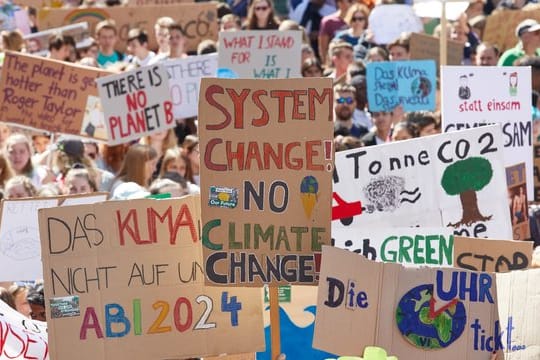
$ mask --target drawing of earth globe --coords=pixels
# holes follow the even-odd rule
[[[0,251],[6,256],[18,261],[39,257],[40,255],[40,249],[39,234],[37,228],[25,226],[19,226],[6,233],[0,240]]]
[[[413,80],[411,84],[411,90],[412,94],[421,97],[425,97],[429,95],[431,93],[432,89],[432,85],[430,80],[426,77],[420,76]]]
[[[437,349],[446,348],[459,338],[465,329],[466,323],[466,311],[463,302],[458,300],[455,304],[449,306],[442,304],[439,300],[434,307],[435,311],[445,308],[434,316],[430,316],[430,303],[433,296],[433,284],[425,284],[416,287],[410,290],[402,297],[397,306],[396,313],[396,322],[399,330],[406,340],[414,346],[421,349]]]

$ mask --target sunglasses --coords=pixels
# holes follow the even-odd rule
[[[268,10],[269,7],[267,6],[258,6],[254,8],[256,12],[257,11],[264,11]]]
[[[345,104],[345,103],[349,105],[353,103],[354,101],[355,100],[351,97],[340,97],[336,99],[336,102],[339,104]]]
[[[351,21],[354,22],[358,21],[359,22],[364,21],[367,19],[364,17],[352,17]]]

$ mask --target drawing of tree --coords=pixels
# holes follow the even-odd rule
[[[462,219],[458,222],[454,224],[450,223],[446,226],[451,226],[456,228],[463,225],[469,226],[475,222],[491,220],[492,216],[483,216],[479,211],[476,192],[484,188],[491,180],[493,172],[490,162],[484,158],[478,157],[471,157],[449,165],[445,170],[441,180],[441,184],[446,193],[451,196],[459,194],[462,208]]]

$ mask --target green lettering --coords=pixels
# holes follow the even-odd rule
[[[323,233],[326,231],[325,228],[317,227],[313,227],[311,230],[311,250],[314,251],[321,251],[322,249],[321,237],[318,233]]]
[[[202,235],[202,244],[209,249],[214,250],[222,250],[224,245],[220,244],[216,244],[211,242],[209,236],[210,230],[221,225],[221,220],[219,219],[215,219],[208,222],[203,226]]]
[[[396,262],[396,255],[397,255],[396,251],[392,250],[386,251],[386,247],[389,242],[397,240],[397,236],[390,236],[383,241],[381,248],[381,258],[383,262]],[[385,256],[387,255],[387,254],[392,256],[390,257]]]
[[[420,235],[415,235],[414,244],[413,259],[413,263],[416,264],[423,264],[425,263],[425,259],[421,256],[424,250],[425,249],[421,247],[421,243],[425,240],[424,236]]]
[[[259,249],[259,239],[263,239],[261,240],[266,243],[269,239],[270,241],[270,249],[273,250],[274,248],[273,244],[274,242],[274,225],[271,225],[263,232],[261,225],[255,223],[254,228],[254,249]]]
[[[399,255],[398,259],[399,263],[401,263],[405,262],[410,263],[412,262],[410,256],[408,252],[412,247],[413,249],[414,243],[413,238],[406,236],[400,236],[399,241],[400,244],[399,249]],[[405,241],[409,242],[406,246]]]
[[[449,235],[448,243],[442,234],[441,236],[440,234],[439,245],[439,257],[446,260],[446,264],[453,264],[453,245],[454,239],[453,235]],[[443,264],[443,262],[441,259],[441,264]]]
[[[284,226],[280,226],[278,232],[276,246],[276,250],[279,250],[281,242],[284,241],[285,243],[286,250],[289,251],[291,250],[288,238],[287,233]]]
[[[240,242],[235,241],[236,234],[235,229],[235,223],[231,222],[229,222],[228,236],[229,240],[229,249],[242,249],[242,243]]]
[[[302,240],[303,234],[308,232],[308,227],[302,227],[292,226],[290,229],[291,232],[295,234],[296,234],[296,251],[301,251],[302,249]]]
[[[426,249],[425,247],[426,263],[429,264],[442,264],[441,259],[441,254],[439,254],[439,259],[434,258],[433,256],[435,252],[435,248],[431,245],[431,241],[438,241],[439,239],[439,235],[430,235],[426,236]]]
[[[247,223],[248,224],[244,224],[244,249],[250,249],[251,237],[251,224]]]

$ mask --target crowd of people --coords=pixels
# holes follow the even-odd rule
[[[410,60],[410,34],[405,33],[388,44],[376,44],[369,26],[369,16],[375,7],[398,2],[383,0],[380,4],[369,0],[292,0],[284,5],[281,1],[276,12],[273,0],[228,0],[217,5],[220,31],[257,30],[303,30],[302,60],[300,66],[302,77],[331,77],[334,81],[334,139],[336,151],[397,141],[435,134],[442,130],[439,111],[404,112],[400,105],[391,111],[368,111],[366,66],[369,62]],[[82,194],[102,191],[109,192],[109,199],[134,199],[160,194],[169,194],[173,197],[199,193],[199,144],[196,118],[176,119],[176,128],[150,135],[138,141],[115,146],[50,133],[22,130],[10,124],[0,124],[0,197],[7,199],[56,196],[64,194]],[[120,46],[119,30],[113,18],[98,23],[92,38],[80,49],[72,37],[59,34],[50,37],[47,58],[121,72],[167,60],[217,52],[218,44],[213,38],[200,41],[196,52],[188,51],[184,30],[171,16],[158,18],[150,32],[140,28],[130,28],[125,46]],[[533,70],[533,109],[537,108],[540,89],[540,23],[530,19],[521,22],[515,30],[519,41],[515,47],[502,53],[497,45],[481,41],[487,16],[497,7],[514,9],[533,1],[482,0],[471,2],[468,9],[455,21],[451,21],[446,32],[450,38],[463,44],[462,65],[498,66],[518,65],[531,66]],[[25,316],[45,321],[43,285],[39,283],[30,287],[22,284],[5,284],[6,288],[0,287],[0,298]],[[16,29],[2,31],[2,50],[29,53],[39,51]],[[28,8],[29,27],[35,32],[41,30],[34,9]],[[66,2],[65,7],[101,5],[93,2],[79,0]],[[151,36],[155,37],[156,49],[150,49]],[[440,25],[433,29],[433,35],[441,34]],[[104,6],[119,5],[109,0]]]

